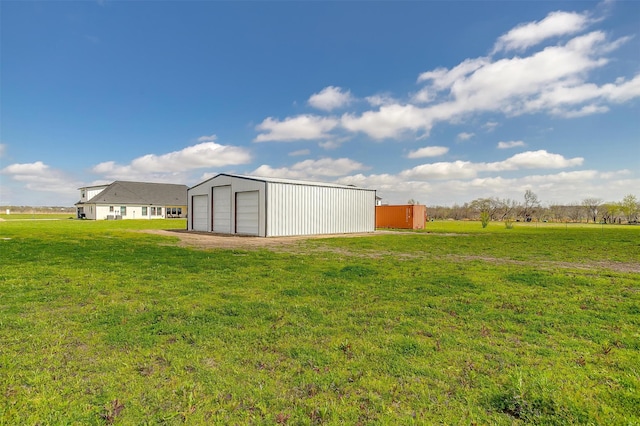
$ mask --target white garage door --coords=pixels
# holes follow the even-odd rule
[[[193,211],[192,220],[192,229],[196,231],[207,231],[208,217],[208,195],[201,195],[197,196],[192,196],[192,207]]]
[[[236,233],[241,234],[254,235],[258,235],[259,231],[259,201],[258,191],[250,191],[246,192],[240,192],[236,193]]]
[[[229,186],[213,187],[213,232],[231,234],[231,187]]]

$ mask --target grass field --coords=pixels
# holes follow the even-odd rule
[[[517,224],[511,231],[496,223],[483,230],[478,222],[431,222],[426,231],[358,237],[309,239],[275,249],[206,250],[177,246],[178,238],[138,232],[146,228],[185,228],[183,220],[149,221],[8,220],[0,223],[0,425],[29,424],[394,424],[577,424],[638,425],[640,419],[640,227]]]

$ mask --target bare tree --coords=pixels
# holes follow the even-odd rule
[[[587,198],[582,200],[582,205],[586,211],[588,220],[592,219],[594,223],[597,221],[598,211],[599,206],[602,204],[602,199],[596,198]]]
[[[567,215],[570,220],[574,222],[581,222],[584,216],[583,207],[575,203],[568,205],[567,208]]]
[[[524,203],[522,211],[522,215],[525,221],[529,222],[539,208],[540,206],[540,202],[537,195],[531,190],[527,189],[524,195]]]
[[[549,214],[554,221],[559,222],[563,220],[566,216],[564,213],[564,206],[559,204],[550,204],[548,208],[548,210]]]
[[[520,205],[517,201],[509,199],[503,199],[499,201],[497,208],[497,213],[496,213],[499,218],[499,220],[503,221],[506,219],[511,219],[515,216],[516,212]]]

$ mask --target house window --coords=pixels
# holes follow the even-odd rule
[[[180,215],[182,214],[182,210],[181,207],[178,207],[177,210],[177,214]]]
[[[122,216],[126,216],[126,206],[120,206],[120,215]]]
[[[162,215],[162,207],[158,207],[157,210],[157,215],[160,216]]]
[[[150,208],[151,212],[151,216],[155,216],[156,214],[156,208],[154,207],[152,207]]]
[[[110,206],[109,208],[109,212],[113,212],[114,210],[114,206]]]
[[[86,195],[86,193],[84,189],[82,190],[81,191],[81,198],[84,199]]]
[[[142,208],[142,216],[147,216],[147,208],[148,207],[144,206]]]

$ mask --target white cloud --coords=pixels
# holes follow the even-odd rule
[[[319,139],[325,139],[329,137],[328,132],[334,129],[338,124],[338,120],[334,118],[314,116],[315,115],[302,115],[294,117],[288,117],[283,122],[269,117],[256,127],[256,129],[263,132],[254,139],[254,142],[281,141],[316,140]]]
[[[467,179],[475,177],[477,174],[477,167],[471,162],[458,160],[454,162],[442,162],[420,165],[400,173],[400,177],[407,179],[420,179],[424,180],[437,179]]]
[[[251,161],[251,155],[246,148],[218,144],[214,142],[204,142],[176,151],[161,155],[149,154],[135,159],[126,165],[120,165],[111,160],[98,164],[92,168],[93,173],[101,174],[114,179],[147,179],[152,176],[156,180],[166,180],[171,174],[187,172],[196,169],[210,167],[219,167],[233,165],[245,164]]]
[[[290,169],[286,167],[278,168],[273,168],[268,165],[261,165],[250,173],[251,175],[263,177],[270,177],[290,179],[304,179],[309,177],[303,171],[295,171]]]
[[[539,43],[549,38],[578,33],[587,27],[590,22],[588,15],[574,12],[555,11],[550,13],[541,21],[527,23],[517,26],[505,34],[499,37],[494,48],[494,52],[513,50],[523,50]]]
[[[311,154],[309,149],[303,149],[301,150],[293,151],[288,154],[290,156],[302,156]]]
[[[410,177],[406,174],[375,174],[369,175],[357,174],[340,178],[336,182],[375,189],[385,203],[397,204],[404,203],[410,198],[417,199],[429,206],[458,204],[482,197],[497,197],[501,199],[509,198],[520,202],[526,189],[532,189],[540,198],[543,203],[557,202],[566,204],[579,198],[584,192],[584,187],[588,187],[591,195],[607,200],[618,200],[629,193],[628,189],[640,187],[640,180],[625,170],[609,172],[601,172],[593,170],[580,170],[576,171],[563,171],[558,173],[525,175],[511,178],[500,176],[442,179],[427,179],[417,175]]]
[[[323,158],[318,160],[307,160],[294,164],[291,168],[295,170],[305,171],[309,176],[327,176],[332,177],[339,176],[343,176],[357,170],[369,169],[361,163],[347,158],[332,159],[330,158]]]
[[[430,146],[424,147],[410,152],[406,157],[413,159],[418,158],[433,157],[440,156],[445,154],[449,151],[449,147],[437,146]]]
[[[318,142],[320,143],[318,145],[322,148],[326,150],[332,150],[336,149],[342,145],[341,141],[337,140],[329,140],[328,141]]]
[[[350,91],[344,91],[340,87],[328,86],[319,92],[314,94],[309,98],[308,102],[312,107],[323,110],[329,111],[346,106],[353,101]]]
[[[432,121],[429,117],[426,110],[410,105],[391,104],[381,106],[378,111],[369,111],[365,112],[358,117],[353,114],[345,114],[342,116],[341,123],[344,128],[352,132],[362,132],[374,139],[379,140],[387,138],[396,138],[406,131],[423,131],[426,135],[430,132],[432,125]]]
[[[388,105],[398,103],[398,101],[388,94],[379,94],[375,95],[369,96],[364,99],[372,106],[377,107],[384,105]]]
[[[369,110],[344,112],[339,118],[328,116],[304,115],[286,118],[282,121],[269,117],[256,127],[260,134],[255,138],[255,142],[335,139],[345,133],[362,133],[375,140],[413,136],[419,138],[428,137],[434,125],[444,122],[461,123],[474,114],[501,113],[508,117],[537,113],[544,113],[562,118],[572,118],[606,112],[609,104],[627,102],[640,96],[640,73],[627,80],[623,77],[602,84],[589,81],[593,74],[611,62],[608,55],[629,41],[630,36],[611,40],[603,30],[584,32],[589,26],[598,22],[587,13],[555,11],[541,20],[522,24],[505,33],[495,42],[495,50],[505,53],[502,57],[486,56],[465,59],[449,68],[441,67],[420,73],[416,81],[422,86],[405,100],[398,100],[389,94],[375,94],[364,98],[369,104]],[[309,104],[326,111],[349,105],[353,100],[349,92],[339,87],[329,86],[310,97]],[[539,45],[537,50],[514,56],[513,51],[522,51]],[[494,121],[483,126],[488,132],[498,124]],[[544,41],[550,41],[549,45],[540,45]]]
[[[199,143],[200,142],[215,142],[213,141],[217,140],[217,136],[214,134],[210,135],[208,135],[202,136],[197,139]]]
[[[483,128],[489,132],[493,131],[499,124],[499,123],[493,121],[489,121],[483,125]]]
[[[414,94],[411,98],[412,102],[415,103],[428,103],[436,99],[435,92],[431,88],[425,87],[420,90]]]
[[[374,174],[366,176],[360,173],[359,174],[342,177],[336,180],[337,183],[347,185],[354,185],[358,187],[385,189],[389,190],[392,189],[396,189],[405,184],[399,176],[390,174]]]
[[[316,160],[306,160],[296,163],[290,167],[274,168],[268,165],[262,165],[250,173],[260,176],[299,179],[311,179],[343,176],[358,170],[364,170],[369,169],[361,163],[347,158],[331,159],[333,158],[324,158]]]
[[[590,83],[571,85],[558,85],[550,88],[538,97],[527,102],[525,108],[530,111],[548,110],[554,115],[566,118],[572,118],[599,113],[607,112],[609,108],[603,102],[621,103],[640,96],[640,73],[632,79],[627,81],[622,78],[617,79],[615,83],[610,83],[600,86]],[[569,109],[573,106],[588,103],[577,109]]]
[[[461,141],[465,141],[470,139],[475,136],[475,133],[462,132],[457,135],[457,139]]]
[[[550,153],[545,150],[539,150],[537,151],[529,151],[517,154],[501,162],[488,163],[485,170],[492,171],[514,170],[527,169],[553,169],[580,166],[584,161],[583,157],[578,157],[567,159],[563,156],[559,154]]]
[[[32,163],[20,163],[12,164],[0,170],[0,174],[8,176],[12,180],[23,184],[29,191],[50,192],[66,196],[71,196],[76,193],[80,183],[74,180],[61,170],[54,169],[41,161],[37,161]]]
[[[550,153],[544,150],[537,151],[529,151],[517,154],[502,161],[486,163],[484,162],[476,163],[468,161],[441,162],[419,165],[404,171],[399,174],[402,178],[411,179],[467,179],[474,178],[481,172],[490,172],[511,171],[529,169],[553,169],[573,167],[581,165],[585,159],[578,157],[567,160],[563,155]]]
[[[609,107],[605,106],[601,106],[590,104],[591,105],[586,105],[579,109],[575,110],[570,110],[554,109],[553,112],[556,115],[566,118],[574,118],[581,117],[598,113],[604,113],[609,111]]]
[[[444,90],[449,88],[460,79],[490,64],[489,58],[483,57],[472,59],[467,59],[450,70],[441,67],[434,70],[421,73],[418,78],[418,82],[430,81],[433,88],[438,91]]]
[[[5,144],[0,143],[0,158],[3,158],[6,151],[7,145]]]
[[[517,147],[523,147],[527,145],[522,141],[499,141],[497,145],[498,150],[499,149],[507,149]]]
[[[41,161],[37,161],[33,163],[18,163],[10,165],[1,170],[3,173],[13,175],[17,177],[24,176],[32,176],[42,175],[46,174],[49,170],[49,166],[45,164]]]

